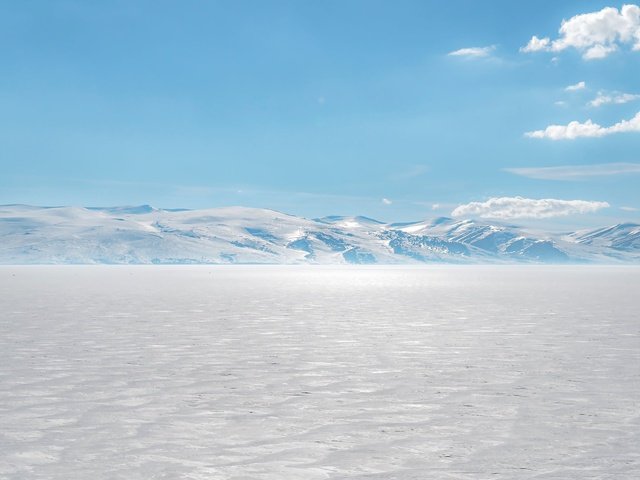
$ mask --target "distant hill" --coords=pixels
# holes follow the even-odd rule
[[[560,235],[531,232],[514,225],[442,218],[423,222],[386,224],[367,217],[330,216],[312,220],[265,209],[234,207],[197,210],[157,209],[147,205],[128,207],[91,208],[71,207],[38,207],[23,205],[0,205],[0,264],[300,264],[304,263],[327,264],[512,263],[640,263],[640,225],[627,223],[589,231],[581,231]]]

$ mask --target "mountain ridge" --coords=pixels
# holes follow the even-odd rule
[[[224,207],[195,210],[155,208],[149,205],[104,207],[83,207],[69,206],[47,207],[14,204],[0,206],[0,264],[225,264],[236,263],[265,264],[348,264],[495,263],[640,263],[640,225],[631,222],[590,230],[582,230],[560,234],[536,232],[511,224],[445,217],[415,222],[385,223],[368,217],[333,215],[315,219],[309,219],[273,210],[247,207]]]

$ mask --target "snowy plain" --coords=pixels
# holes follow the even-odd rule
[[[640,267],[534,266],[324,267],[287,266],[0,266],[0,479],[456,479],[640,479]]]

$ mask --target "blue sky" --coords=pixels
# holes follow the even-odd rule
[[[334,214],[362,214],[386,220],[411,220],[457,213],[525,222],[556,221],[563,225],[599,224],[622,220],[640,221],[640,123],[629,123],[640,110],[640,35],[633,9],[621,10],[621,3],[587,1],[563,2],[289,1],[27,1],[0,1],[2,71],[0,77],[0,203],[101,206],[149,203],[159,207],[200,208],[233,205],[264,207],[310,217]],[[559,31],[563,19],[587,27],[588,39]],[[617,31],[601,31],[608,15],[612,16]],[[539,199],[553,199],[559,202],[540,207]]]

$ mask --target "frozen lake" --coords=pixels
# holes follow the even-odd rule
[[[640,267],[238,267],[76,267],[0,267],[0,479],[9,479],[425,479],[639,479],[640,470]]]

